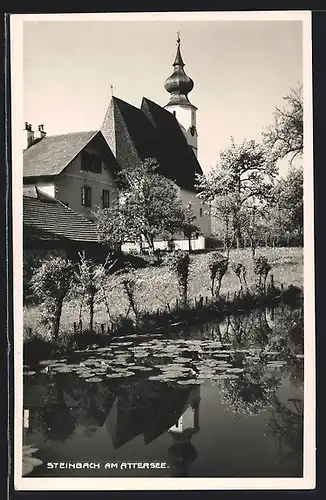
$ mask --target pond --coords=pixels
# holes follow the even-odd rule
[[[107,348],[75,352],[71,358],[45,361],[36,366],[24,366],[24,443],[23,475],[31,477],[122,477],[126,476],[177,477],[303,477],[303,309],[282,306],[272,310],[256,310],[248,314],[226,318],[223,322],[156,335],[128,335],[114,339]]]

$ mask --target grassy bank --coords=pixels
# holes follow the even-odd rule
[[[154,318],[157,318],[156,323],[160,324],[160,318],[167,316],[176,321],[181,321],[176,300],[178,296],[177,282],[176,277],[166,265],[156,267],[150,266],[134,271],[137,284],[135,292],[135,296],[140,316],[152,318],[149,322],[149,326],[154,328],[155,324]],[[119,277],[110,277],[105,287],[105,291],[109,308],[109,313],[100,293],[95,304],[94,326],[96,331],[107,330],[107,326],[113,322],[122,326],[131,328],[135,318],[129,308],[128,301]],[[262,248],[257,250],[257,256],[266,256],[272,267],[271,274],[273,274],[275,286],[279,288],[291,285],[302,287],[303,279],[303,250],[299,248]],[[189,279],[189,310],[198,310],[198,301],[203,300],[204,305],[210,298],[210,282],[207,264],[209,254],[191,255],[191,267]],[[46,327],[42,321],[41,307],[37,305],[24,306],[24,340],[36,336],[45,338]],[[71,294],[66,300],[62,311],[61,326],[60,330],[65,337],[70,337],[74,335],[74,322],[79,322],[80,306],[80,298]],[[250,289],[254,286],[257,278],[254,274],[250,248],[231,251],[231,262],[241,262],[247,267],[247,281]],[[230,268],[222,281],[221,295],[229,299],[228,303],[234,302],[234,296],[239,290],[239,282],[234,272]],[[81,314],[82,323],[86,327],[88,320],[85,308]]]

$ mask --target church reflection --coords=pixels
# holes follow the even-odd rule
[[[64,377],[57,376],[52,379],[41,373],[35,380],[24,385],[24,443],[38,435],[45,441],[59,441],[64,442],[73,436],[75,432],[82,433],[84,439],[91,439],[98,429],[104,427],[110,435],[114,450],[121,448],[136,437],[142,435],[146,446],[167,432],[173,438],[167,453],[171,476],[187,476],[189,467],[196,457],[197,452],[191,441],[193,436],[199,429],[200,386],[183,386],[163,384],[143,378],[126,384],[112,385],[104,383],[89,384],[72,374]],[[45,390],[51,385],[50,394]]]
[[[173,442],[168,451],[168,458],[171,471],[171,476],[176,477],[184,477],[188,476],[190,466],[197,456],[197,451],[195,447],[191,442],[193,435],[199,431],[199,415],[200,393],[200,386],[197,386],[190,391],[183,413],[179,417],[175,424],[167,431],[173,437]]]

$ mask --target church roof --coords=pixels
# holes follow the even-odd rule
[[[36,187],[35,193],[31,192],[27,195],[23,195],[23,217],[24,231],[27,235],[36,237],[39,239],[63,239],[89,243],[98,242],[98,236],[96,224],[85,217],[69,208],[59,201],[40,193]]]
[[[51,136],[47,136],[31,145],[28,149],[24,150],[23,157],[23,173],[24,177],[48,176],[52,176],[60,174],[63,170],[98,132],[93,131],[87,132],[80,132]]]
[[[172,114],[148,99],[143,98],[141,110],[118,98],[113,96],[103,122],[101,131],[121,168],[137,165],[147,158],[155,158],[160,164],[159,173],[175,181],[180,188],[194,190],[195,178],[196,173],[202,174],[202,170],[177,121]]]
[[[185,188],[193,189],[196,180],[194,175],[203,173],[199,163],[192,149],[188,144],[179,124],[174,115],[149,99],[144,98],[142,102],[142,110],[153,124],[164,146],[162,149],[162,166],[164,170],[163,174],[175,179],[178,185]]]

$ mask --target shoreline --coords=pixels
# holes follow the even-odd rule
[[[101,332],[87,330],[72,334],[65,340],[58,339],[57,343],[43,339],[39,336],[35,336],[23,341],[23,362],[27,365],[35,364],[45,359],[55,359],[69,355],[73,355],[74,350],[81,349],[90,350],[108,346],[112,340],[120,336],[139,335],[163,335],[167,329],[172,329],[174,333],[177,328],[190,327],[210,321],[221,321],[228,316],[234,316],[248,313],[253,310],[268,307],[275,307],[281,304],[292,306],[300,306],[303,302],[303,289],[292,285],[285,288],[269,287],[266,292],[258,294],[249,290],[244,293],[239,292],[234,294],[233,298],[229,299],[224,296],[209,299],[201,297],[194,299],[194,305],[178,306],[169,311],[164,310],[153,314],[144,314],[135,322],[126,321],[126,325],[119,325],[116,329],[108,330],[105,334],[103,328]],[[65,331],[61,337],[65,338]],[[165,336],[169,338],[169,332]]]

